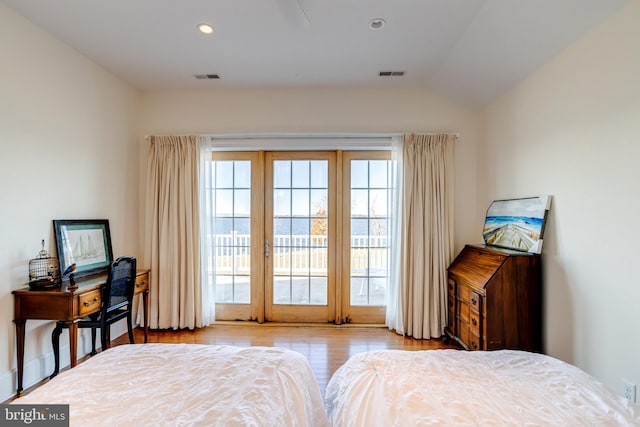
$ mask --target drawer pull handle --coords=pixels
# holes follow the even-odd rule
[[[92,302],[87,301],[85,300],[83,304],[85,305],[83,306],[88,306],[92,304],[97,302],[98,301],[98,297],[94,297]]]
[[[136,287],[141,287],[146,285],[146,282],[145,281],[141,281],[143,282],[136,283]]]
[[[475,327],[477,324],[477,320],[474,318],[472,318],[472,323]]]
[[[477,348],[477,343],[474,341],[472,341],[472,346],[474,349]]]
[[[477,305],[477,301],[478,302],[476,298],[472,298],[471,301],[473,305]]]

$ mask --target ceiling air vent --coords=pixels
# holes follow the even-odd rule
[[[195,77],[197,79],[204,79],[202,80],[211,79],[220,79],[220,76],[217,74],[196,74]]]
[[[379,76],[385,76],[383,77],[394,76],[402,76],[406,73],[403,71],[381,71],[380,73],[379,71]]]

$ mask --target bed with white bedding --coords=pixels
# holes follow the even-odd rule
[[[321,426],[328,425],[321,394],[308,362],[302,354],[287,349],[266,347],[241,347],[187,344],[144,344],[113,347],[62,373],[50,381],[11,403],[18,404],[70,404],[70,425],[75,426]]]
[[[406,351],[398,350],[381,350],[354,355],[336,371],[327,385],[325,403],[330,422],[335,426],[560,426],[640,426],[640,411],[630,403],[578,368],[548,356],[527,352],[506,350],[487,352],[472,352],[453,350]]]

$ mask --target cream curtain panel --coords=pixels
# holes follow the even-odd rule
[[[151,267],[150,288],[149,326],[153,328],[166,329],[190,328],[207,326],[203,317],[200,258],[199,175],[200,149],[199,138],[195,136],[151,136],[149,144],[145,212],[145,258]]]
[[[456,136],[452,134],[405,134],[401,141],[394,144],[394,156],[396,160],[398,189],[394,202],[394,216],[396,220],[392,226],[394,246],[391,251],[391,281],[386,319],[387,326],[398,333],[420,339],[442,336],[446,325],[447,307],[447,268],[453,257],[454,145]]]

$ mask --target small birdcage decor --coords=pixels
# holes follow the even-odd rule
[[[32,289],[50,289],[60,286],[61,279],[58,259],[49,255],[49,254],[45,249],[44,239],[42,242],[42,247],[37,256],[37,257],[29,261],[29,287]]]

